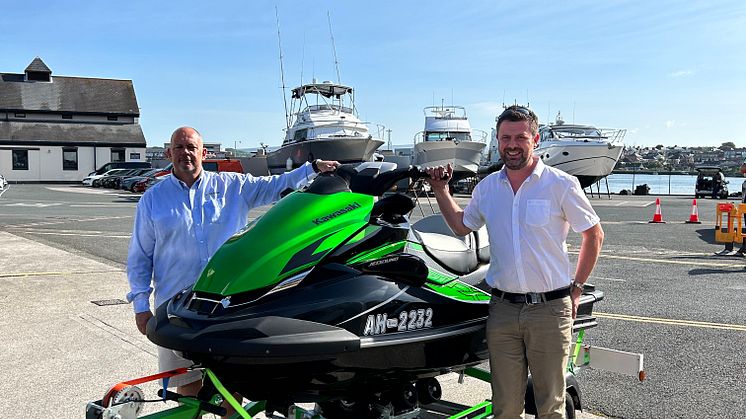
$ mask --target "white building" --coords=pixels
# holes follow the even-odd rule
[[[52,72],[38,56],[29,64],[24,73],[0,73],[0,172],[11,182],[70,182],[79,181],[88,174],[106,163],[114,161],[145,161],[146,141],[139,123],[139,109],[131,80],[122,80],[59,76],[52,76]]]

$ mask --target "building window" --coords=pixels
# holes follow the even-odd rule
[[[118,121],[118,116],[107,116],[107,119],[110,121]]]
[[[74,116],[70,113],[63,113],[62,115],[62,119],[72,119],[73,117]]]
[[[124,162],[125,160],[125,150],[123,149],[111,149],[111,162]]]
[[[25,118],[26,116],[26,114],[24,113],[15,113],[15,117],[18,118]]]
[[[132,152],[134,153],[130,153],[130,160],[140,160],[140,153],[136,153]]]
[[[76,148],[63,148],[62,154],[63,158],[62,167],[63,165],[63,170],[69,170],[78,171],[78,153]]]
[[[29,170],[28,157],[28,150],[12,150],[12,164],[13,170]]]

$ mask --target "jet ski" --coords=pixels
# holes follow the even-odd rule
[[[159,307],[147,326],[147,337],[155,344],[181,352],[184,357],[213,372],[227,388],[251,400],[265,400],[268,406],[284,407],[297,402],[319,402],[328,416],[364,417],[359,411],[372,397],[390,396],[398,412],[438,397],[437,376],[481,364],[488,359],[485,330],[490,294],[484,279],[490,262],[488,235],[485,228],[462,237],[452,233],[438,213],[411,224],[407,215],[416,207],[412,197],[390,191],[399,180],[427,178],[425,170],[414,166],[398,168],[390,162],[368,162],[356,166],[342,165],[332,174],[320,174],[307,189],[290,193],[232,237],[214,255],[196,282]],[[601,291],[591,290],[582,296],[576,328],[594,327],[593,303],[604,298]]]

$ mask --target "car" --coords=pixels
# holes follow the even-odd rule
[[[101,175],[113,169],[127,169],[148,168],[152,167],[150,162],[110,162],[103,165],[88,175]]]
[[[208,171],[217,172],[231,172],[244,173],[241,161],[236,159],[231,159],[228,158],[224,159],[207,159],[203,160],[202,165],[204,170]]]
[[[100,179],[104,177],[109,175],[113,175],[117,173],[122,173],[128,169],[112,169],[102,174],[91,174],[84,178],[82,182],[83,185],[86,186],[101,187]]]
[[[169,174],[170,172],[170,168],[156,168],[149,171],[138,176],[127,177],[122,180],[121,185],[121,189],[127,190],[131,192],[140,192],[144,191],[144,187],[145,183],[148,179],[152,177],[156,177]]]
[[[700,166],[695,168],[698,173],[695,185],[695,198],[699,198],[710,197],[724,199],[728,197],[729,193],[726,180],[721,168],[716,166]],[[717,188],[716,196],[713,196],[713,188]]]

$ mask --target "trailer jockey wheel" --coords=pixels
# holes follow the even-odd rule
[[[565,418],[568,419],[576,419],[576,411],[573,399],[569,392],[565,392]]]
[[[108,419],[119,418],[124,419],[137,418],[143,407],[144,393],[138,386],[126,386],[117,392],[110,400],[109,406],[103,414],[102,419]]]
[[[419,401],[420,403],[425,405],[430,404],[439,400],[442,396],[442,389],[437,379],[433,377],[418,380],[416,385]]]

